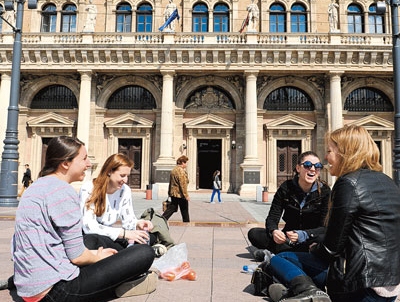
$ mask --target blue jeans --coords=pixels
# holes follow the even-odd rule
[[[221,202],[220,191],[219,189],[213,189],[213,192],[212,193],[210,202],[213,202],[215,194],[216,192],[218,195],[218,201]]]
[[[326,262],[317,257],[313,254],[306,252],[283,252],[278,254],[271,259],[271,266],[274,272],[274,274],[281,282],[287,286],[293,278],[298,276],[307,275],[312,278],[314,282],[319,288],[324,289],[325,287],[328,267],[329,263]]]
[[[80,268],[80,274],[75,279],[68,281],[62,280],[56,283],[47,295],[40,302],[61,302],[106,301],[116,299],[115,290],[121,283],[135,279],[148,270],[152,264],[155,257],[152,247],[144,244],[139,244],[127,248],[120,251],[116,254],[90,265],[86,266]]]
[[[293,278],[300,276],[308,275],[320,289],[325,290],[327,274],[329,264],[311,253],[301,252],[282,252],[271,258],[271,267],[275,276],[281,282],[285,285],[288,286]],[[342,295],[330,294],[328,289],[332,302],[395,302],[396,297],[385,298],[380,296],[371,288],[365,288],[367,289],[362,289],[355,292],[346,293]]]

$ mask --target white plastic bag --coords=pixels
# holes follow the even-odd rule
[[[161,257],[153,262],[153,267],[157,269],[160,273],[160,278],[170,281],[172,281],[180,279],[184,279],[194,281],[197,279],[197,275],[193,269],[191,269],[190,264],[187,260],[187,248],[185,242],[180,244],[176,245],[169,249],[166,254]]]

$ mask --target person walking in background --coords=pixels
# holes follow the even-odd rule
[[[30,167],[29,169],[29,164],[25,164],[25,168],[26,170],[23,175],[22,182],[23,186],[22,186],[21,190],[18,195],[20,198],[24,192],[30,185],[32,183],[31,172]]]
[[[29,167],[29,164],[25,164],[25,168],[26,170],[23,175],[22,182],[23,185],[25,189],[28,188],[32,181],[31,175],[31,171]]]
[[[328,203],[330,192],[329,186],[319,180],[320,171],[323,167],[317,154],[311,151],[307,151],[299,155],[294,178],[286,181],[281,185],[274,196],[265,224],[267,228],[253,228],[249,230],[248,237],[253,246],[258,249],[253,254],[258,261],[263,261],[265,249],[274,253],[278,253],[286,250],[307,251],[310,244],[322,240],[325,229],[324,223],[328,208]],[[282,219],[285,223],[284,229],[280,230],[279,224]]]
[[[285,252],[272,257],[270,261],[270,267],[278,279],[289,287],[289,292],[294,294],[294,298],[282,297],[285,301],[300,301],[300,297],[317,298],[323,294],[315,288],[314,282],[320,288],[326,288],[331,300],[335,302],[394,302],[400,293],[400,189],[392,179],[382,172],[379,149],[367,130],[361,126],[349,125],[326,134],[327,153],[326,158],[330,167],[329,173],[337,178],[332,190],[327,219],[325,239],[320,243],[312,245],[308,253]],[[317,301],[329,301],[325,298]]]
[[[187,189],[189,181],[188,176],[186,169],[187,165],[188,157],[183,155],[177,159],[177,165],[173,169],[170,174],[170,179],[169,183],[168,194],[171,198],[171,201],[168,206],[166,210],[162,215],[168,220],[172,215],[173,213],[177,212],[179,207],[182,217],[183,222],[190,222],[189,213],[189,204],[190,198]]]
[[[85,246],[91,249],[96,249],[101,246],[106,247],[113,248],[119,251],[127,247],[129,243],[148,244],[153,245],[156,240],[155,235],[150,236],[150,232],[154,228],[150,220],[138,220],[135,215],[133,208],[131,188],[126,184],[132,168],[134,164],[125,154],[118,153],[110,156],[105,162],[99,174],[95,180],[83,184],[80,191],[81,206],[83,213],[83,226]],[[119,219],[122,223],[121,227],[112,227]]]
[[[222,203],[220,194],[221,186],[221,182],[219,176],[221,171],[217,170],[213,173],[213,189],[210,201],[211,204],[215,204],[214,199],[215,194],[217,193],[218,198],[218,202],[221,203]]]
[[[49,141],[45,159],[45,164],[40,174],[39,179],[34,182],[21,198],[16,212],[15,225],[12,246],[14,269],[14,280],[18,295],[26,301],[56,301],[60,302],[79,301],[103,301],[112,300],[119,296],[129,296],[155,289],[157,278],[155,274],[147,273],[154,260],[155,256],[152,248],[144,244],[136,245],[118,252],[114,249],[102,248],[95,250],[89,250],[84,245],[82,231],[82,219],[79,196],[70,183],[84,180],[86,170],[91,166],[84,143],[75,138],[62,136],[53,138]]]

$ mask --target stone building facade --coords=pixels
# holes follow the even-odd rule
[[[129,182],[132,189],[143,190],[152,183],[160,195],[166,194],[169,172],[175,165],[176,158],[183,154],[188,156],[189,190],[207,189],[212,187],[211,175],[215,169],[221,170],[222,191],[235,192],[245,196],[254,196],[261,186],[274,193],[281,182],[291,177],[299,153],[312,149],[323,158],[325,154],[324,135],[327,131],[352,123],[366,126],[381,150],[384,172],[392,176],[392,158],[394,127],[394,100],[391,23],[390,8],[381,13],[375,0],[255,0],[151,1],[135,0],[75,1],[39,0],[37,10],[25,9],[24,16],[18,130],[19,139],[20,171],[22,176],[25,163],[29,163],[34,177],[42,167],[47,142],[54,136],[65,135],[76,136],[85,142],[93,165],[86,179],[95,178],[107,156],[117,152],[126,152],[135,162]],[[3,20],[1,24],[0,71],[0,112],[7,112],[11,79],[13,35],[10,27]],[[158,30],[164,24],[167,5],[175,5],[180,18],[173,21],[173,29]],[[246,25],[250,3],[256,4],[259,12],[250,29]],[[7,121],[3,118],[0,122],[0,141],[4,140]],[[325,168],[321,173],[323,179],[332,182]]]

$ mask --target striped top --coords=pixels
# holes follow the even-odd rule
[[[85,248],[83,243],[82,234],[81,214],[78,195],[71,185],[53,176],[46,176],[38,179],[25,191],[21,199],[16,213],[15,226],[15,231],[13,239],[14,267],[14,279],[18,295],[22,297],[30,297],[36,295],[62,280],[71,280],[79,276],[79,268],[69,261],[78,257],[83,253]]]

